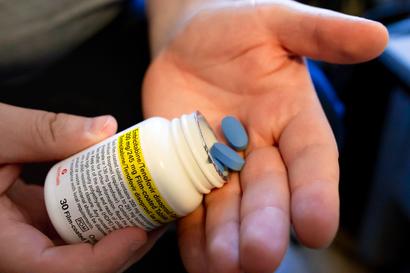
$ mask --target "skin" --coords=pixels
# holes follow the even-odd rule
[[[164,230],[159,230],[148,235],[145,231],[137,228],[128,228],[114,232],[105,237],[93,246],[88,244],[63,245],[62,241],[51,226],[45,208],[43,196],[43,187],[25,184],[19,177],[21,164],[27,162],[33,162],[63,159],[89,146],[98,142],[115,133],[117,126],[116,121],[110,116],[104,116],[94,119],[62,114],[57,114],[20,108],[0,103],[0,130],[2,136],[0,142],[0,272],[9,273],[53,273],[57,272],[70,273],[104,273],[121,272],[138,260],[149,250]]]
[[[170,23],[172,36],[159,35],[157,43],[153,38],[155,58],[146,75],[143,96],[146,117],[158,115],[170,118],[199,109],[209,120],[218,133],[220,120],[227,114],[237,116],[246,126],[251,142],[245,153],[247,162],[240,174],[233,174],[227,185],[206,196],[203,205],[178,223],[180,248],[183,260],[189,272],[271,272],[279,265],[288,244],[289,229],[292,224],[300,241],[308,247],[325,247],[331,242],[337,230],[339,209],[337,149],[333,136],[316,96],[302,56],[337,63],[356,63],[372,59],[381,53],[387,42],[387,33],[384,27],[377,23],[309,7],[288,1],[225,1],[212,1],[215,5],[199,6],[185,12],[186,17],[182,21]],[[108,137],[116,131],[116,122],[112,117],[106,116],[93,119],[26,109],[0,104],[0,261],[0,272],[9,273],[88,272],[121,272],[150,249],[163,230],[148,234],[137,228],[128,228],[111,233],[93,246],[86,244],[64,245],[51,227],[44,206],[42,187],[25,184],[19,177],[21,163],[62,159]]]
[[[196,211],[179,221],[178,227],[181,256],[188,272],[243,272],[252,273],[273,272],[280,263],[288,245],[290,227],[294,228],[301,243],[308,247],[321,248],[330,245],[337,231],[339,212],[338,182],[339,178],[338,153],[334,137],[315,93],[303,56],[338,64],[351,64],[367,61],[379,55],[387,45],[388,37],[386,29],[379,23],[307,6],[291,1],[221,1],[205,6],[195,6],[182,21],[174,22],[170,37],[154,36],[153,41],[162,41],[153,45],[155,57],[147,73],[143,88],[143,107],[146,117],[161,116],[171,118],[198,110],[205,115],[221,139],[219,124],[225,115],[232,115],[241,120],[248,132],[250,143],[245,153],[246,163],[242,171],[231,176],[229,181],[223,188],[212,191]]]

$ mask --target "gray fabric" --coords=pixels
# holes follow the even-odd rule
[[[116,16],[120,9],[121,0],[0,0],[0,79],[6,76],[20,73],[43,65],[51,62],[59,58],[77,46],[82,42],[94,34],[108,23]]]

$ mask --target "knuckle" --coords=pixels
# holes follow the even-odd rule
[[[55,126],[53,125],[56,121],[57,115],[54,113],[47,112],[43,112],[37,116],[36,117],[33,124],[33,137],[39,141],[43,144],[45,144],[48,146],[50,142],[54,142],[55,141],[55,137],[53,129],[51,129]]]
[[[50,148],[50,152],[53,152],[53,148],[57,145],[59,133],[62,128],[64,128],[64,124],[66,123],[66,114],[58,114],[50,112],[43,112],[35,117],[31,133],[34,141],[38,142],[39,147],[43,147]]]

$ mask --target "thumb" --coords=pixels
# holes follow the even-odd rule
[[[346,64],[367,61],[376,57],[382,53],[388,42],[388,33],[385,27],[380,23],[323,9],[308,6],[292,1],[284,1],[276,5],[272,4],[279,2],[272,0],[258,0],[256,6],[261,17],[266,24],[270,31],[276,34],[282,46],[293,54],[310,57],[310,58],[334,63]]]
[[[66,114],[58,114],[44,111],[27,109],[22,108],[0,103],[0,131],[1,135],[0,144],[0,164],[9,163],[18,163],[62,159],[104,139],[116,132],[117,126],[115,119],[110,116],[102,116],[95,118],[89,118]]]

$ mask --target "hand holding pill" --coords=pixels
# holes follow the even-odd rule
[[[170,118],[197,110],[203,113],[216,131],[223,133],[218,136],[220,140],[226,139],[227,146],[216,145],[212,152],[220,168],[231,169],[230,179],[225,186],[208,194],[202,206],[178,222],[179,240],[182,258],[188,272],[273,272],[279,265],[287,248],[291,224],[301,243],[306,246],[315,248],[328,246],[335,236],[338,226],[339,208],[338,185],[338,151],[333,135],[314,90],[303,56],[334,63],[355,63],[372,59],[382,52],[387,42],[387,33],[384,27],[377,23],[303,5],[294,1],[234,1],[221,5],[211,5],[190,17],[155,59],[148,70],[144,84],[144,109],[146,117],[159,115]],[[231,131],[241,131],[230,119],[225,120],[220,131],[221,122],[225,116],[232,116],[241,121],[246,129],[248,144]],[[240,172],[232,171],[241,169],[241,160],[235,156],[233,151],[244,149],[246,163]]]
[[[248,137],[246,132],[243,126],[240,121],[235,118],[231,116],[226,116],[222,121],[221,125],[224,137],[230,145],[238,151],[246,149],[248,142]],[[223,169],[227,168],[234,171],[240,171],[243,167],[245,163],[244,159],[228,146],[224,144],[220,143],[215,143],[211,148],[210,152],[210,156],[214,158],[218,163],[218,167]]]

